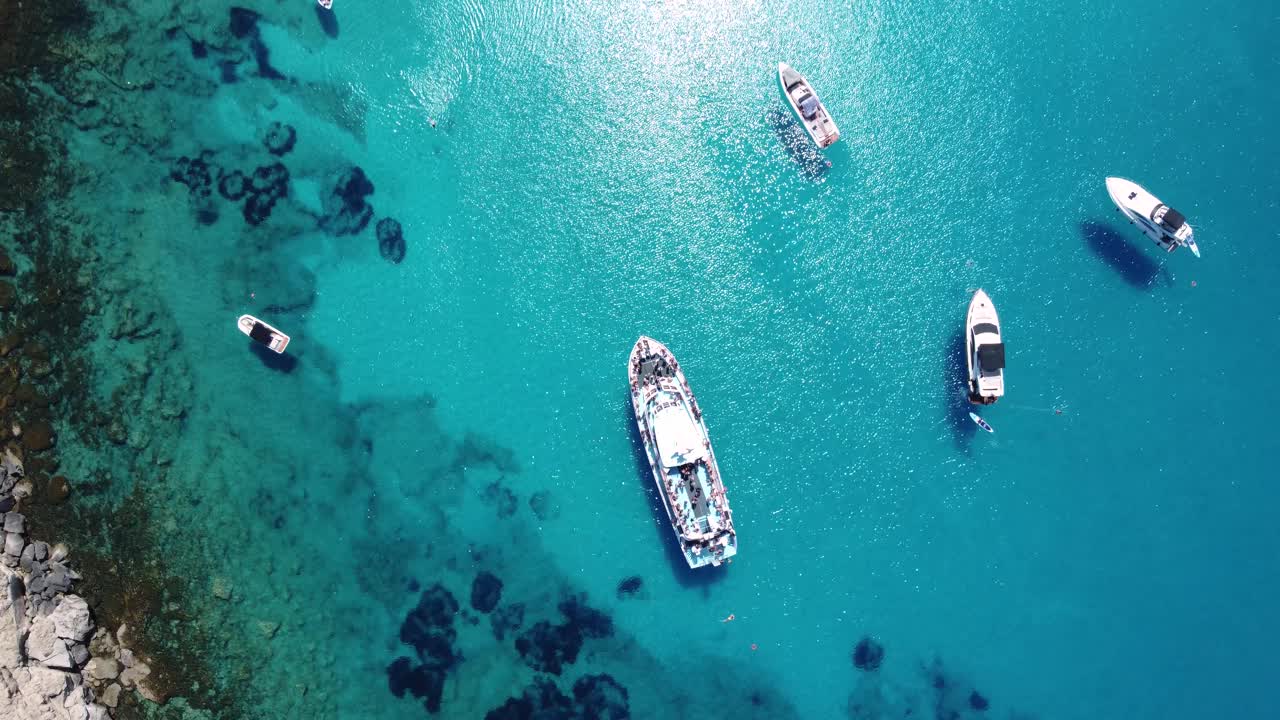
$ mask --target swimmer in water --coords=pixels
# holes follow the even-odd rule
[[[725,618],[720,622],[725,623],[735,620],[735,615],[731,613]]]

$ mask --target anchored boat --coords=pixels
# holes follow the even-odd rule
[[[682,553],[690,567],[717,566],[737,555],[737,541],[726,493],[711,446],[701,411],[675,358],[662,343],[642,335],[630,353],[628,371],[634,414],[657,488],[677,538]]]
[[[260,344],[279,354],[283,354],[290,340],[288,336],[272,326],[248,314],[239,317],[237,324],[241,332]]]
[[[995,403],[998,398],[1004,395],[1005,348],[1001,338],[1000,324],[996,310],[989,297],[981,288],[974,293],[968,309],[966,321],[966,353],[969,384],[969,399],[972,403],[986,405]]]
[[[786,63],[778,63],[779,80],[783,94],[791,108],[817,146],[824,149],[835,143],[839,138],[839,129],[805,77]]]
[[[1186,246],[1196,258],[1200,257],[1200,252],[1194,239],[1193,230],[1181,213],[1163,203],[1156,197],[1134,182],[1119,177],[1107,177],[1106,182],[1108,193],[1121,212],[1129,218],[1131,222],[1141,228],[1144,233],[1168,252],[1172,252],[1179,246]]]

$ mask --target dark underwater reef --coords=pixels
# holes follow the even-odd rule
[[[525,613],[525,603],[511,603],[501,606],[503,582],[491,572],[481,571],[470,588],[470,607],[481,614],[490,614],[493,637],[500,642],[509,641],[520,658],[539,675],[518,697],[510,697],[485,715],[490,720],[585,720],[594,718],[620,720],[630,717],[627,689],[607,674],[580,676],[571,687],[572,696],[562,691],[557,683],[560,676],[576,662],[587,640],[609,637],[615,632],[612,619],[605,613],[589,606],[581,595],[571,595],[558,603],[558,621],[541,620],[520,632]],[[414,655],[397,657],[387,666],[388,688],[397,697],[410,697],[421,701],[427,714],[440,712],[446,676],[465,662],[465,651],[457,645],[456,621],[475,621],[474,616],[464,612],[454,595],[438,582],[423,590],[416,604],[404,618],[399,635],[401,642],[413,649]]]

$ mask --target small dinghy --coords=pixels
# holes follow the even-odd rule
[[[984,430],[990,433],[994,433],[994,429],[983,419],[975,413],[971,412],[968,414],[972,420],[980,427]]]
[[[283,354],[290,340],[288,336],[272,326],[248,314],[239,317],[237,324],[241,332],[260,344],[279,354]]]
[[[318,4],[323,8],[327,10],[331,10],[332,6],[333,0],[318,0]]]

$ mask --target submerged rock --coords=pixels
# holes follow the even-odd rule
[[[256,33],[257,29],[257,23],[261,16],[255,11],[240,7],[230,7],[229,29],[235,38],[244,38]]]
[[[976,711],[984,711],[988,709],[989,705],[989,701],[981,694],[977,690],[973,690],[969,697],[969,704],[972,709]]]
[[[560,675],[564,666],[576,662],[584,640],[582,633],[571,624],[553,625],[545,620],[537,623],[519,636],[516,641],[515,647],[527,664],[535,671]]]
[[[483,489],[482,499],[485,503],[494,506],[498,517],[504,519],[513,516],[518,506],[518,500],[515,494],[508,488],[502,484],[500,480],[495,480]]]
[[[574,698],[580,706],[580,716],[582,720],[628,720],[630,716],[628,694],[627,690],[608,674],[582,676],[574,683],[573,690]]]
[[[634,597],[640,592],[643,586],[643,579],[639,576],[629,576],[618,583],[616,591],[616,594],[619,599]]]
[[[338,176],[331,191],[323,200],[324,215],[319,219],[321,228],[335,235],[345,235],[359,233],[366,227],[373,215],[373,207],[366,202],[365,198],[374,192],[374,187],[361,168],[353,166]]]
[[[527,687],[519,698],[511,697],[502,705],[489,711],[485,716],[485,720],[576,720],[578,716],[572,699],[565,695],[552,681],[545,679],[538,679]]]
[[[507,635],[520,629],[523,623],[525,608],[524,603],[514,603],[503,607],[493,612],[490,617],[491,627],[495,638],[499,641],[503,641]]]
[[[882,645],[869,636],[861,639],[855,646],[852,656],[853,664],[857,669],[865,671],[873,671],[879,669],[884,656],[884,650]]]
[[[270,123],[263,139],[263,144],[272,155],[283,156],[292,150],[296,142],[296,131],[292,126],[277,122]]]
[[[0,281],[0,311],[7,311],[11,309],[16,305],[17,297],[17,291],[15,287],[11,282],[5,281]]]
[[[401,626],[400,635],[401,641],[415,648],[423,664],[434,669],[448,670],[462,658],[454,651],[453,643],[456,638],[454,620],[460,608],[453,595],[441,585],[435,584],[424,591],[417,605],[406,617]]]
[[[529,504],[530,508],[539,520],[544,521],[554,519],[559,516],[559,508],[549,491],[544,490],[535,493],[530,497]]]
[[[170,179],[185,185],[194,196],[207,197],[212,193],[212,171],[206,160],[202,158],[189,158],[182,155],[173,165],[170,170]]]
[[[252,193],[270,195],[273,199],[282,199],[288,195],[288,185],[290,178],[290,174],[286,166],[278,162],[270,165],[261,166],[255,169],[251,181]]]
[[[223,174],[220,178],[218,187],[220,195],[227,200],[238,201],[243,198],[250,188],[248,180],[243,173],[238,170],[231,171],[233,172]]]
[[[381,257],[395,264],[399,264],[404,258],[406,254],[406,246],[401,226],[399,222],[391,218],[383,218],[376,224],[376,232]]]
[[[586,637],[595,638],[602,638],[612,635],[613,631],[612,619],[605,613],[590,607],[586,604],[583,596],[572,596],[559,604],[558,608],[566,618],[569,624]]]
[[[487,571],[481,571],[473,582],[471,593],[471,607],[483,613],[489,613],[497,606],[501,598],[503,583],[498,577]]]

